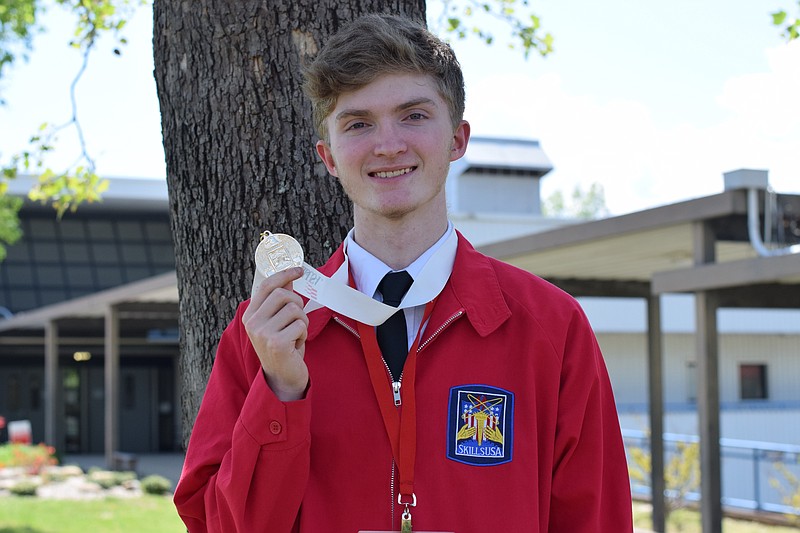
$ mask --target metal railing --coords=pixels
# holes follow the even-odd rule
[[[793,476],[796,483],[800,476],[800,446],[794,445],[735,439],[721,438],[722,496],[723,505],[733,508],[772,513],[800,516],[800,508],[788,504],[786,497],[799,488],[792,486],[788,476]],[[650,454],[650,436],[648,432],[635,430],[623,430],[623,437],[630,462],[632,448],[638,448]],[[698,436],[664,433],[664,443],[665,465],[678,453],[678,444],[683,443],[699,443]],[[632,489],[635,495],[651,496],[650,478],[643,483],[632,480]],[[696,490],[684,495],[688,501],[699,501],[701,495]],[[674,490],[667,486],[667,496],[675,496]]]

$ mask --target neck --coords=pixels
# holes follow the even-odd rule
[[[363,223],[359,224],[359,217],[355,216],[354,240],[362,247],[394,270],[401,270],[406,268],[418,258],[436,242],[447,231],[448,223],[446,216],[436,224],[427,224],[413,221],[398,221],[379,225]]]

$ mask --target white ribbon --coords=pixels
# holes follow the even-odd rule
[[[454,230],[439,250],[428,261],[422,269],[398,307],[389,306],[370,297],[349,286],[349,268],[347,258],[330,279],[307,263],[302,264],[304,275],[299,279],[294,281],[293,286],[294,291],[310,300],[305,309],[306,313],[325,307],[368,325],[376,326],[381,324],[400,309],[424,305],[441,292],[447,281],[446,277],[430,275],[430,273],[439,271],[443,268],[451,269],[453,264],[445,265],[447,261],[451,262],[457,245],[457,236]],[[256,267],[251,293],[251,298],[266,276]]]

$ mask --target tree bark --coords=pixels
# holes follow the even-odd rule
[[[314,152],[314,131],[310,105],[302,93],[301,66],[313,58],[323,42],[345,22],[368,12],[403,13],[418,20],[424,20],[425,0],[275,0],[271,2],[244,0],[231,2],[158,0],[154,2],[154,48],[155,72],[161,112],[172,228],[175,245],[180,308],[181,352],[179,369],[182,383],[181,399],[184,445],[187,441],[208,380],[219,335],[233,316],[237,303],[248,297],[253,274],[253,253],[262,230],[291,234],[303,245],[308,263],[320,265],[341,242],[352,223],[352,208],[337,181],[329,176]]]

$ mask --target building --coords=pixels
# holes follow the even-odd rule
[[[452,167],[447,186],[452,220],[481,250],[545,277],[581,299],[604,350],[625,428],[651,431],[700,434],[711,470],[705,473],[704,501],[719,502],[718,436],[799,445],[800,391],[795,387],[800,374],[800,264],[798,224],[800,196],[766,194],[765,173],[746,171],[729,174],[726,190],[717,195],[589,223],[549,219],[540,213],[539,182],[552,167],[537,142],[475,138],[466,157]],[[85,206],[56,223],[50,209],[27,204],[21,213],[26,236],[0,265],[0,306],[7,308],[0,325],[0,413],[8,419],[31,419],[35,438],[72,453],[147,452],[177,450],[180,432],[177,328],[178,306],[165,183],[151,180],[114,180],[101,205]],[[752,227],[763,227],[765,218],[772,226],[768,236],[781,243],[777,253]],[[653,442],[654,465],[663,453]],[[29,184],[19,182],[17,192],[25,192]],[[767,199],[769,210],[758,207]]]
[[[118,357],[119,409],[119,441],[130,452],[171,451],[178,449],[180,421],[177,392],[177,290],[174,286],[174,257],[164,180],[115,180],[102,204],[87,205],[57,221],[52,208],[27,202],[20,213],[23,238],[8,249],[8,255],[0,265],[0,304],[6,317],[0,339],[0,412],[9,420],[28,419],[32,424],[34,442],[46,441],[64,453],[104,453],[105,445],[107,378],[104,354],[107,350],[105,330],[109,318],[104,313],[104,303],[126,302],[115,309],[119,343],[114,349]],[[25,194],[32,182],[20,177],[11,193]],[[150,292],[147,287],[161,285],[165,286]]]

